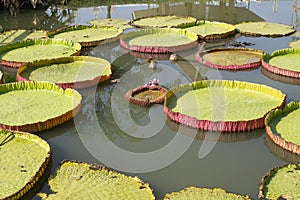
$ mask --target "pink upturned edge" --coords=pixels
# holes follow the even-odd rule
[[[279,68],[275,66],[273,66],[268,63],[264,61],[262,61],[262,67],[271,72],[277,74],[289,77],[298,78],[300,78],[300,72],[290,70]]]
[[[141,46],[135,45],[131,46],[127,45],[127,44],[124,40],[120,39],[120,45],[123,47],[132,51],[142,52],[147,53],[170,53],[180,51],[182,51],[193,48],[193,47],[197,46],[198,42],[199,41],[194,41],[190,43],[176,46],[165,47],[161,46]]]
[[[204,64],[210,67],[218,69],[227,70],[241,70],[255,68],[260,66],[261,64],[262,59],[259,60],[259,61],[246,64],[242,65],[221,65],[212,63],[203,59],[202,56],[208,52],[204,52],[202,53],[198,53],[195,55],[195,59],[199,62]]]
[[[262,117],[257,119],[245,121],[228,122],[226,121],[218,121],[200,120],[193,117],[182,114],[178,112],[172,112],[171,109],[167,108],[165,100],[164,106],[164,110],[168,117],[172,120],[191,127],[204,130],[208,130],[226,132],[237,132],[255,130],[253,129],[261,128],[265,126],[265,118],[268,113],[267,113]],[[282,108],[283,108],[285,104],[286,96],[281,104],[281,105],[273,109]]]
[[[109,75],[99,76],[91,80],[87,80],[83,81],[68,83],[53,83],[60,87],[64,89],[68,88],[75,89],[80,89],[95,86],[100,83],[110,79],[111,75],[111,74]],[[32,81],[20,75],[19,72],[18,72],[16,76],[16,79],[18,82],[23,81]]]
[[[81,109],[82,105],[82,103],[80,103],[73,109],[57,117],[52,118],[45,121],[38,122],[30,124],[26,124],[18,126],[12,126],[4,124],[0,124],[0,129],[2,129],[10,131],[20,131],[33,133],[34,132],[38,132],[49,129],[56,126],[68,121],[74,117]]]
[[[153,104],[158,104],[164,102],[165,96],[168,90],[160,86],[141,86],[131,90],[130,90],[126,93],[125,98],[130,102],[141,106],[148,107],[146,106],[151,106]],[[133,96],[133,94],[139,93],[141,91],[146,89],[153,90],[158,90],[162,93],[161,97],[158,98],[150,101],[151,102],[147,102],[142,100],[135,99]]]
[[[18,62],[14,61],[0,60],[0,64],[4,66],[14,68],[18,68],[23,65],[25,65],[29,62]],[[72,56],[79,56],[81,51],[80,50],[76,52],[71,55]]]
[[[266,126],[266,133],[271,140],[277,145],[284,149],[296,154],[300,156],[300,146],[294,143],[286,141],[284,139],[273,133],[270,126]]]

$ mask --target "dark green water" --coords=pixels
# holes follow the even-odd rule
[[[199,48],[209,49],[215,47],[224,47],[229,40],[234,39],[241,42],[250,42],[256,44],[250,48],[263,50],[268,53],[278,49],[288,47],[288,43],[295,39],[295,35],[279,38],[258,38],[236,35],[235,37],[213,43],[200,44],[197,48],[179,54],[181,58],[176,64],[172,64],[167,60],[158,60],[156,70],[149,69],[147,65],[142,63],[142,59],[134,56],[120,48],[118,43],[95,47],[83,54],[104,58],[112,63],[113,71],[112,79],[119,78],[121,82],[116,84],[106,83],[100,85],[96,88],[85,89],[80,91],[84,98],[82,112],[73,120],[60,126],[37,134],[49,142],[53,151],[53,171],[63,159],[68,159],[103,164],[129,175],[138,176],[152,187],[157,199],[162,199],[165,193],[180,190],[187,186],[210,187],[221,187],[228,191],[250,196],[256,200],[261,177],[272,168],[288,162],[297,162],[300,158],[280,149],[266,138],[264,129],[249,132],[233,134],[222,134],[211,132],[203,132],[179,125],[167,119],[160,105],[149,108],[141,108],[137,106],[128,104],[123,97],[128,90],[134,88],[154,78],[159,78],[161,83],[169,88],[182,83],[186,83],[206,77],[210,79],[221,79],[240,80],[268,85],[278,89],[287,94],[287,102],[300,100],[300,86],[292,83],[292,79],[280,80],[267,74],[260,68],[248,71],[233,72],[214,70],[200,64],[193,57]],[[191,15],[200,18],[237,23],[241,21],[255,21],[262,20],[292,25],[298,28],[298,18],[293,11],[293,1],[279,1],[276,5],[273,1],[261,2],[250,1],[250,5],[244,2],[221,6],[194,4],[159,4],[145,4],[121,6],[113,6],[108,14],[107,7],[101,6],[94,8],[64,9],[40,11],[22,11],[17,17],[9,17],[6,12],[0,12],[0,24],[4,30],[22,28],[33,29],[52,29],[75,24],[86,24],[89,20],[105,18],[109,15],[113,18],[121,18],[132,19],[133,11],[135,16],[146,15],[150,13],[165,14]],[[13,72],[9,72],[3,67],[6,76],[13,76]],[[42,191],[49,191],[46,184]]]

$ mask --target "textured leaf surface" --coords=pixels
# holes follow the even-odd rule
[[[39,31],[25,30],[19,29],[21,30],[12,30],[4,32],[0,34],[0,46],[15,42],[16,42],[28,39],[34,39],[47,38],[47,33],[44,31]]]
[[[0,178],[0,199],[4,199],[11,196],[20,197],[30,189],[37,182],[40,177],[44,172],[49,162],[51,156],[51,152],[50,147],[47,142],[38,137],[38,136],[26,133],[11,132],[0,130]]]
[[[50,177],[49,182],[50,187],[54,194],[50,194],[47,199],[86,199],[119,200],[123,199],[125,200],[130,199],[153,200],[154,196],[148,184],[143,183],[136,177],[130,177],[123,174],[118,173],[111,170],[102,166],[94,165],[90,165],[86,163],[82,163],[71,161],[66,161],[62,163],[60,167],[52,177]]]
[[[202,199],[219,200],[231,200],[229,199],[236,200],[250,200],[249,196],[244,196],[226,192],[224,189],[218,188],[208,189],[210,188],[204,188],[188,187],[178,192],[174,192],[170,194],[166,194],[164,198],[164,200],[198,200]]]
[[[186,17],[171,15],[169,16],[155,16],[144,18],[138,19],[133,21],[133,23],[135,26],[142,27],[171,27],[182,28],[188,26],[194,25],[196,23],[196,19],[191,17]]]
[[[288,26],[288,25],[274,23],[268,22],[248,22],[246,23],[242,23],[235,25],[236,27],[241,33],[250,35],[259,36],[271,36],[276,37],[288,35],[295,32],[295,31],[292,26]]]
[[[300,49],[279,49],[281,50],[274,51],[271,56],[268,60],[267,62],[272,66],[275,66],[282,69],[286,69],[288,70],[300,72]]]
[[[117,28],[119,28],[123,29],[123,30],[128,28],[132,28],[131,24],[130,26],[129,24],[129,20],[120,18],[112,18],[110,19],[106,19],[92,20],[87,23],[94,25],[95,26],[109,26]]]

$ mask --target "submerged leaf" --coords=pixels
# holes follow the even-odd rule
[[[26,30],[21,29],[19,30],[12,30],[4,32],[0,34],[0,46],[15,42],[16,42],[29,39],[40,39],[47,38],[47,34],[46,31],[44,31],[38,30],[40,31]]]

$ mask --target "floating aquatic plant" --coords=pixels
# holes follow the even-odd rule
[[[6,31],[0,34],[0,46],[7,45],[7,44],[16,42],[29,39],[42,39],[47,38],[47,34],[46,31],[38,30],[39,31],[29,30],[20,29],[18,30],[12,30]]]
[[[126,19],[118,18],[106,18],[108,19],[104,19],[92,20],[88,22],[88,23],[95,26],[102,26],[111,27],[120,28],[124,30],[132,27],[129,23],[130,21]]]

